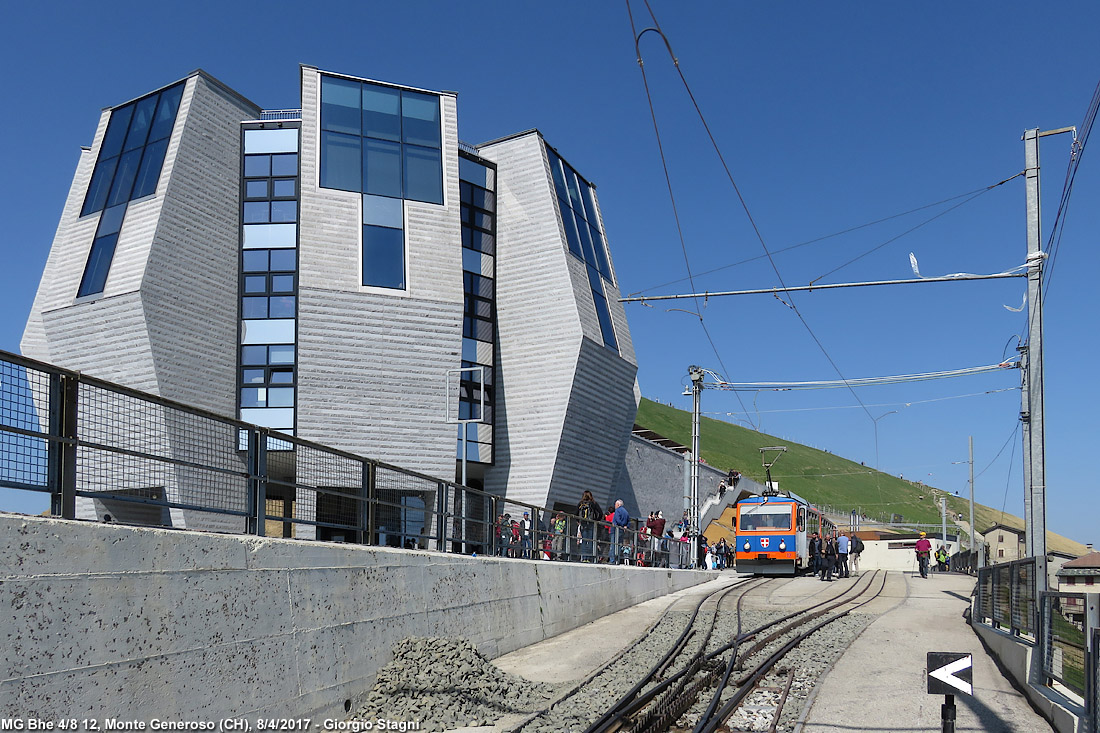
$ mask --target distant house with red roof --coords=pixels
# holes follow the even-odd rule
[[[1059,584],[1059,591],[1067,593],[1093,593],[1100,592],[1100,552],[1093,552],[1064,563],[1057,573]],[[1062,609],[1068,620],[1084,623],[1084,600],[1080,598],[1065,598],[1062,602]]]

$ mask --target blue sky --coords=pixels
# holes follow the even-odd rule
[[[118,104],[202,68],[268,109],[298,106],[298,64],[459,93],[460,138],[475,143],[535,127],[597,188],[622,293],[687,293],[686,271],[684,248],[699,290],[768,288],[779,282],[767,259],[726,267],[764,253],[656,34],[648,34],[641,45],[685,239],[681,249],[624,2],[339,3],[218,3],[199,1],[182,6],[129,2],[8,4],[0,37],[5,73],[0,204],[6,226],[0,282],[0,349],[16,351],[81,146],[90,144],[100,108]],[[1100,74],[1093,35],[1100,16],[1095,2],[898,3],[651,2],[769,250],[778,250],[995,184],[1023,170],[1022,131],[1081,124]],[[714,349],[686,302],[627,306],[645,396],[687,408],[683,387],[688,364],[700,364],[738,382],[836,379],[831,359],[846,378],[954,369],[996,363],[1013,351],[1026,319],[1002,306],[1020,306],[1022,280],[818,292],[791,296],[811,330],[772,295],[708,300],[703,315]],[[974,435],[978,501],[1022,515],[1023,494],[1020,464],[1018,371],[857,390],[866,411],[846,389],[816,392],[704,393],[704,411],[873,465],[877,417],[880,468],[966,495],[967,436]],[[1094,428],[1096,341],[1086,332],[1097,311],[1098,154],[1085,152],[1049,288],[1045,310],[1048,527],[1085,543],[1096,540]],[[775,264],[787,285],[807,283],[938,214],[943,215],[819,282],[910,278],[908,253],[915,252],[924,275],[998,272],[1023,263],[1026,249],[1023,180],[1019,177],[946,213],[952,202],[775,255]],[[1042,141],[1044,221],[1051,224],[1067,166],[1071,139],[1058,135]],[[41,508],[12,492],[0,494],[0,507],[24,511]],[[639,28],[649,24],[643,3],[633,8]]]

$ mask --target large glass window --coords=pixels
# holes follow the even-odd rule
[[[321,151],[320,186],[438,204],[442,203],[441,125],[439,96],[328,76],[321,76]]]
[[[568,247],[571,253],[595,268],[608,283],[612,280],[609,261],[606,252],[606,244],[601,232],[592,186],[582,177],[552,149],[547,145],[547,157],[559,202]]]
[[[172,87],[148,96],[112,111],[102,143],[90,186],[81,212],[82,216],[155,192],[169,137],[173,127],[184,87],[182,82]]]
[[[77,295],[81,297],[102,293],[106,283],[128,202],[155,193],[184,86],[182,82],[168,89],[148,96],[112,111],[81,212],[81,216],[103,211],[80,284]]]
[[[568,250],[585,263],[592,291],[593,302],[605,346],[613,350],[618,350],[613,324],[602,280],[611,281],[610,263],[606,251],[606,243],[601,233],[592,186],[583,178],[548,145],[546,150],[552,178],[557,196]]]

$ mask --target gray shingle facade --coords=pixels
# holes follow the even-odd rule
[[[619,478],[636,408],[636,362],[594,192],[579,175],[570,180],[573,203],[551,171],[559,159],[536,130],[476,146],[459,144],[458,95],[419,90],[301,67],[301,115],[271,115],[201,70],[187,76],[153,194],[129,199],[118,193],[127,159],[122,152],[109,204],[123,203],[124,218],[107,265],[94,263],[106,210],[89,211],[90,189],[106,167],[113,114],[139,116],[143,98],[104,110],[90,147],[82,151],[22,342],[24,354],[235,418],[258,419],[302,437],[449,480],[456,476],[456,427],[448,371],[475,364],[489,365],[486,423],[471,427],[470,483],[517,500],[548,506],[573,503],[585,488],[606,504]],[[279,130],[281,145],[298,130],[297,144],[274,153],[298,167],[280,179],[274,169],[255,180],[244,132]],[[398,285],[366,285],[369,269],[392,249]],[[108,267],[101,292],[76,296],[93,267]],[[460,176],[460,162],[488,172],[484,190]],[[371,218],[376,204],[402,213],[380,228]],[[166,476],[164,490],[187,493],[186,479]],[[384,170],[404,189],[378,194]],[[256,244],[255,237],[279,230],[279,244]],[[348,88],[363,106],[340,106]],[[173,512],[172,524],[190,526],[186,512]],[[367,243],[381,231],[390,250]],[[125,150],[131,150],[136,122],[131,121]],[[576,224],[586,240],[583,254],[576,239]],[[249,263],[266,256],[267,271]],[[354,184],[331,183],[337,172]],[[257,352],[269,360],[253,365]]]

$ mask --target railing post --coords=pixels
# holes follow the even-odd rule
[[[266,537],[266,491],[267,485],[266,436],[258,430],[251,428],[248,432],[248,443],[249,505],[248,533]]]
[[[437,485],[437,495],[436,499],[437,513],[437,517],[436,522],[438,534],[436,542],[436,549],[440,552],[446,552],[446,536],[447,520],[448,484],[440,481]]]
[[[367,539],[364,544],[376,545],[377,513],[377,501],[376,482],[377,474],[375,462],[369,460],[364,462],[363,473],[364,492],[366,497],[366,517],[365,528]]]
[[[79,382],[77,375],[61,374],[50,374],[50,408],[48,432],[50,436],[48,456],[48,479],[51,490],[51,514],[66,519],[76,519],[76,466]]]

